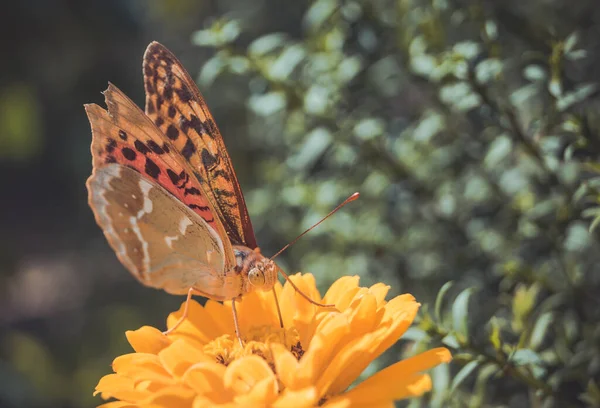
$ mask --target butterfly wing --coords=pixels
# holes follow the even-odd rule
[[[203,193],[203,189],[194,175],[192,170],[170,142],[136,104],[110,83],[108,88],[104,93],[108,111],[95,104],[84,105],[92,128],[92,143],[91,147],[93,167],[96,169],[111,163],[118,163],[134,169],[160,185],[195,212],[221,237],[227,236],[225,230],[211,203]],[[227,256],[231,251],[231,245],[226,239],[223,244],[226,256],[226,266],[236,265],[233,256]]]
[[[185,294],[190,287],[198,287],[210,297],[216,299],[230,299],[239,295],[241,288],[240,276],[226,276],[222,273],[225,262],[223,242],[214,230],[197,214],[154,181],[145,177],[135,170],[117,163],[111,163],[96,169],[88,181],[89,200],[97,221],[120,260],[135,277],[145,285],[161,289],[173,294]]]
[[[157,287],[173,292],[189,289],[190,277],[185,274],[185,270],[194,269],[194,259],[201,263],[214,249],[214,244],[210,244],[212,238],[218,237],[220,241],[216,255],[222,259],[222,263],[207,263],[214,268],[209,276],[217,275],[210,279],[204,274],[207,288],[202,287],[203,279],[199,280],[196,287],[218,299],[217,293],[229,293],[227,288],[217,289],[222,279],[229,288],[238,285],[227,276],[236,264],[234,252],[224,227],[210,200],[203,193],[204,189],[200,184],[189,165],[180,155],[170,141],[136,105],[112,84],[105,93],[108,111],[95,104],[85,106],[91,125],[93,138],[91,147],[94,171],[87,184],[90,204],[98,222],[121,261],[134,276],[147,285]],[[200,232],[193,236],[196,247],[193,258],[187,252],[180,255],[174,254],[172,258],[159,257],[160,261],[149,261],[153,251],[144,256],[140,242],[123,236],[123,231],[116,231],[106,213],[113,206],[124,206],[127,194],[113,194],[112,201],[106,203],[101,200],[111,190],[109,182],[116,176],[116,170],[111,170],[110,175],[98,176],[114,166],[121,167],[129,179],[141,179],[137,184],[154,185],[153,191],[163,191],[160,197],[161,203],[176,202],[178,207],[182,206],[199,221],[194,224],[207,225],[210,239],[202,241]],[[156,227],[154,241],[159,239],[162,228],[163,238],[177,236],[169,233],[178,225],[173,221],[170,228]],[[112,211],[111,215],[128,214],[121,207],[121,211]],[[153,218],[147,218],[148,225],[153,222]]]
[[[222,223],[232,243],[256,248],[257,244],[242,192],[221,135],[196,85],[177,58],[161,44],[153,42],[148,47],[144,55],[143,69],[146,94],[146,114],[167,137],[191,168],[202,186],[206,196]]]

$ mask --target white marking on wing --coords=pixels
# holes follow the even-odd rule
[[[116,253],[122,256],[127,265],[133,273],[139,276],[139,271],[135,264],[128,255],[126,246],[114,229],[111,217],[107,214],[107,208],[110,204],[104,195],[108,191],[112,191],[108,187],[115,176],[120,177],[120,171],[119,167],[113,168],[112,166],[106,168],[101,171],[96,173],[96,177],[92,183],[92,195],[96,209],[103,221],[103,227],[104,233],[112,238],[112,242],[117,246]],[[128,206],[125,202],[124,206],[127,208]]]
[[[137,222],[139,220],[133,216],[129,218],[134,234],[138,237],[139,242],[142,244],[143,258],[144,269],[147,273],[150,269],[149,247],[148,243],[143,237],[140,229]]]
[[[164,239],[168,247],[172,249],[172,245],[174,241],[175,241],[180,237],[178,236],[166,236]]]
[[[180,219],[179,226],[179,232],[183,235],[184,235],[188,226],[192,225],[192,221],[187,217],[183,217]]]
[[[138,219],[142,217],[145,214],[150,214],[153,209],[153,203],[149,197],[149,193],[152,187],[149,183],[143,181],[143,179],[140,179],[139,184],[140,190],[142,191],[144,200],[143,204],[143,208],[139,211],[137,215]]]

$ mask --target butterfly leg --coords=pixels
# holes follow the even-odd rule
[[[284,345],[285,344],[287,344],[287,338],[285,329],[281,312],[275,287],[274,288],[273,286],[272,291],[276,305],[280,326],[283,330]]]
[[[188,313],[189,301],[190,303],[191,298],[194,293],[201,295],[204,295],[200,292],[192,287],[188,290],[188,291],[182,316],[181,317],[174,326],[163,332],[164,335],[168,335],[170,334],[180,326],[186,318]]]
[[[276,305],[278,315],[280,326],[283,330],[284,329],[284,325],[282,315],[279,304],[277,294],[274,286],[272,289],[272,293],[273,293]]]
[[[235,332],[238,340],[242,349],[244,348],[244,344],[242,339],[240,333],[238,318],[237,314],[236,305],[235,306],[236,299],[232,299],[232,309],[234,321]]]

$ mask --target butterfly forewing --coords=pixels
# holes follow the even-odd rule
[[[221,135],[201,95],[192,79],[175,56],[159,43],[153,42],[148,47],[144,56],[143,70],[146,93],[146,113],[166,136],[181,155],[190,165],[203,188],[203,192],[216,211],[232,243],[256,248],[257,244],[242,193]]]
[[[146,115],[125,95],[110,83],[105,95],[108,111],[95,104],[85,105],[92,128],[93,139],[91,148],[94,168],[98,168],[111,163],[118,163],[134,169],[163,187],[207,222],[219,236],[226,232],[211,203],[203,193],[203,190],[188,164],[176,151],[169,141]],[[223,244],[226,256],[226,267],[236,264],[231,254],[231,245],[227,239]]]

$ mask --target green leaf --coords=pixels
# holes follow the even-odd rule
[[[253,57],[260,57],[270,53],[283,46],[287,43],[288,39],[287,34],[283,33],[272,33],[261,37],[253,41],[248,47],[248,53]]]
[[[534,351],[530,349],[519,349],[514,352],[511,356],[509,361],[516,366],[535,365],[541,365],[542,361],[541,357]]]
[[[540,345],[546,334],[550,325],[554,319],[553,313],[547,312],[541,315],[536,321],[530,337],[529,346],[532,349],[537,349]]]
[[[485,401],[486,392],[488,388],[487,384],[490,378],[499,372],[500,370],[497,364],[493,363],[487,363],[489,364],[482,365],[478,371],[477,376],[476,382],[474,388],[472,392],[473,396],[472,404],[469,406],[484,406],[483,402]]]
[[[340,6],[336,0],[316,0],[311,6],[304,16],[303,24],[306,29],[311,31],[315,31],[319,29],[330,17],[336,10]]]
[[[442,339],[442,343],[451,348],[457,349],[460,348],[460,344],[455,336],[451,334],[448,335],[447,335]]]
[[[453,327],[456,332],[468,337],[468,309],[470,296],[474,292],[474,288],[467,288],[460,293],[456,298],[452,306],[452,313]]]
[[[433,382],[432,386],[431,401],[431,408],[441,408],[447,405],[445,403],[447,396],[447,391],[449,387],[451,375],[450,374],[450,365],[446,364],[441,364],[432,369],[430,374]]]
[[[450,389],[453,393],[459,385],[480,365],[479,361],[473,360],[468,363],[463,367],[461,369],[454,377],[452,381]]]
[[[446,294],[453,285],[453,281],[447,281],[442,287],[439,291],[436,297],[434,309],[434,317],[436,322],[441,325],[442,323],[442,316],[441,312],[442,306],[443,301]]]
[[[501,341],[500,332],[500,325],[498,320],[495,316],[490,319],[490,323],[492,327],[492,332],[490,333],[490,337],[489,339],[493,346],[495,350],[500,350],[502,345]]]

